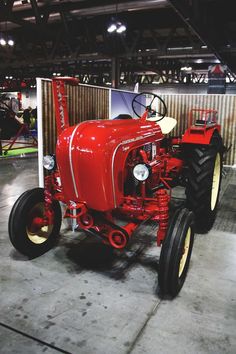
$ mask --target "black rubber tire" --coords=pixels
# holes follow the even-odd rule
[[[223,147],[222,140],[218,132],[214,132],[209,146],[199,145],[189,146],[187,162],[188,166],[188,180],[185,193],[186,193],[186,206],[195,213],[196,232],[201,233],[206,233],[211,229],[215,221],[220,190],[221,186],[222,170]],[[218,192],[214,208],[211,207],[212,187],[215,163],[217,156],[220,156],[220,176]]]
[[[52,205],[52,209],[54,213],[54,223],[46,240],[42,243],[35,243],[31,241],[28,235],[27,230],[29,221],[29,217],[30,213],[37,204],[44,202],[44,188],[35,188],[27,191],[20,196],[14,204],[9,217],[8,228],[10,240],[14,247],[21,253],[29,257],[30,258],[34,258],[44,253],[53,247],[59,235],[61,224],[62,217],[60,205],[58,201],[53,201]]]
[[[186,208],[181,208],[176,210],[169,222],[167,233],[162,246],[159,263],[158,277],[158,281],[160,293],[161,296],[169,296],[172,298],[178,294],[182,287],[185,281],[189,266],[194,239],[194,214]],[[190,229],[189,239],[189,243],[183,268],[181,273],[179,275],[180,269],[180,265],[183,254],[185,243],[189,231]]]

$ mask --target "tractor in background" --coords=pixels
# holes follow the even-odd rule
[[[158,224],[158,230],[156,235],[157,245],[161,250],[159,262],[158,281],[161,294],[173,297],[177,295],[182,287],[186,278],[193,246],[195,229],[205,232],[211,229],[215,219],[221,183],[223,142],[220,133],[220,125],[216,122],[217,112],[213,110],[193,110],[190,115],[189,127],[182,137],[172,138],[168,136],[176,124],[176,119],[167,116],[167,108],[162,98],[152,93],[148,93],[148,104],[143,103],[147,93],[141,93],[135,96],[132,103],[133,111],[139,117],[135,119],[122,119],[122,114],[116,120],[95,120],[85,121],[74,126],[69,126],[67,103],[65,92],[65,81],[77,84],[73,78],[54,78],[53,85],[57,130],[57,140],[55,156],[48,155],[44,157],[44,167],[47,171],[44,188],[35,188],[22,194],[14,204],[9,219],[9,233],[12,244],[21,253],[31,258],[38,256],[52,248],[59,235],[62,220],[61,203],[65,204],[65,212],[63,217],[72,219],[77,229],[99,238],[102,242],[121,251],[126,248],[135,231],[148,220]],[[170,215],[170,202],[173,188],[179,185],[184,186],[186,191],[186,204]],[[143,112],[140,116],[137,106],[142,106]],[[198,118],[193,121],[194,112]]]
[[[1,94],[0,97],[0,155],[7,155],[9,151],[19,149],[23,149],[27,147],[37,147],[37,140],[31,133],[27,124],[22,123],[17,119],[16,112],[15,113],[12,107],[11,100],[6,94]],[[27,136],[31,139],[26,141],[19,139],[23,136]]]

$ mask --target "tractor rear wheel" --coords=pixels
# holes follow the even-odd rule
[[[194,239],[194,216],[192,212],[185,208],[177,209],[170,221],[165,239],[164,239],[160,255],[158,277],[158,282],[161,296],[167,296],[175,297],[179,292],[184,284],[189,266]]]
[[[15,203],[10,213],[8,227],[10,239],[14,247],[21,253],[31,258],[37,257],[52,248],[56,241],[60,231],[62,215],[61,214],[61,208],[58,201],[53,201],[51,208],[51,211],[53,215],[53,223],[46,225],[41,223],[44,217],[45,206],[44,205],[44,188],[34,188],[36,189],[29,190],[22,194]]]
[[[193,147],[188,154],[188,166],[189,170],[188,175],[188,181],[186,189],[186,197],[187,207],[195,213],[196,231],[200,233],[208,232],[212,227],[215,220],[221,184],[222,170],[222,155],[223,147],[222,140],[218,132],[214,132],[209,146],[200,145]]]

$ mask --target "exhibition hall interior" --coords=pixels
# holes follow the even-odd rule
[[[0,354],[7,354],[158,354],[236,354],[236,22],[234,0],[0,0],[0,280]]]

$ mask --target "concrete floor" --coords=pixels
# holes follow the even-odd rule
[[[37,259],[29,260],[15,251],[9,242],[7,228],[8,217],[13,203],[20,194],[27,189],[37,186],[37,159],[8,160],[0,160],[0,257],[1,261],[0,274],[1,285],[0,298],[0,353],[46,353],[121,354],[125,353],[140,354],[173,353],[177,354],[204,353],[236,353],[236,222],[235,218],[236,206],[236,173],[230,170],[223,181],[222,196],[218,216],[213,230],[206,235],[196,235],[189,273],[183,289],[177,298],[171,301],[161,301],[156,294],[157,282],[157,251],[153,237],[141,238],[151,232],[148,227],[144,229],[130,250],[124,253],[114,252],[82,234],[73,234],[64,227],[60,241],[56,248]]]

